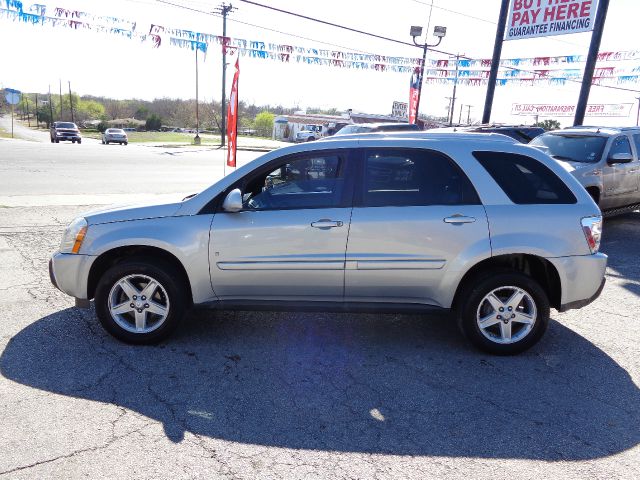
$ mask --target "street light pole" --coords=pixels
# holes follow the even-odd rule
[[[231,4],[223,4],[218,8],[223,18],[223,36],[222,57],[222,99],[221,104],[222,108],[221,117],[221,147],[224,147],[226,142],[226,50],[228,46],[226,34],[226,25],[227,15],[235,9]]]
[[[640,97],[635,98],[638,100],[638,108],[636,122],[636,126],[639,126],[640,116]]]
[[[422,27],[418,26],[412,26],[410,30],[410,35],[412,36],[414,45],[423,48],[423,52],[422,63],[420,67],[418,83],[418,90],[416,106],[416,122],[419,116],[419,109],[425,68],[427,51],[429,47],[436,47],[439,45],[446,34],[446,27],[436,26],[435,25],[433,35],[438,38],[438,42],[432,45],[428,45],[426,41],[423,45],[416,42],[416,37],[422,35]]]

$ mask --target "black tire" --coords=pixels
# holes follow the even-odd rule
[[[80,140],[79,138],[77,141],[78,144],[81,144],[82,142],[81,138]]]
[[[57,138],[55,138],[55,143],[59,143],[59,139]]]
[[[182,320],[188,308],[189,304],[186,285],[182,275],[172,265],[157,259],[132,258],[114,265],[103,274],[97,286],[95,294],[95,308],[98,319],[107,332],[123,342],[133,344],[155,344],[168,337]],[[152,330],[141,333],[128,330],[115,320],[110,311],[110,296],[113,290],[118,293],[117,285],[123,278],[130,276],[133,284],[141,276],[153,278],[164,291],[157,289],[157,302],[168,306],[168,313],[165,320]],[[121,323],[125,321],[131,322],[130,328],[135,328],[133,324],[135,312],[128,312],[122,315]],[[127,297],[122,297],[118,304],[133,301]]]
[[[459,326],[465,336],[478,348],[489,353],[499,355],[512,355],[520,353],[532,347],[542,338],[548,326],[550,311],[548,296],[539,283],[529,276],[514,270],[502,269],[490,270],[469,280],[457,296],[456,314]],[[506,320],[506,316],[511,314],[506,311],[504,313],[496,311],[484,299],[490,292],[497,291],[497,296],[503,292],[508,295],[511,291],[508,287],[515,287],[527,293],[528,297],[517,308],[522,309],[521,313],[525,313],[535,308],[536,313],[533,325],[527,333],[527,325]],[[487,316],[495,314],[497,320],[499,315],[504,319],[490,327],[485,328],[485,335],[478,324],[477,316],[482,315],[482,308],[487,312]],[[514,328],[514,337],[521,333],[523,337],[511,343],[501,343],[498,337],[502,335],[502,323],[509,323],[509,329]],[[495,337],[491,332],[496,332]]]
[[[76,142],[76,140],[72,140],[72,143],[75,144]]]
[[[108,141],[104,142],[107,144],[105,145],[109,145],[110,142]]]
[[[50,142],[53,143],[54,143],[54,139],[52,138],[50,138]]]
[[[105,142],[104,137],[101,142],[104,146]]]
[[[315,138],[313,137],[308,137],[307,140],[307,142],[314,141],[315,141]]]
[[[124,142],[124,145],[128,145],[128,142]]]

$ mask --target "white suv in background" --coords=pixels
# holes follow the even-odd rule
[[[640,128],[636,127],[617,128],[605,127],[572,127],[542,134],[531,141],[530,145],[538,148],[552,157],[577,178],[605,213],[620,213],[640,207]]]
[[[116,207],[80,216],[70,224],[49,266],[52,283],[85,306],[94,298],[96,313],[104,328],[117,338],[130,343],[155,343],[167,337],[192,305],[226,309],[316,310],[383,312],[451,312],[466,336],[479,348],[497,354],[516,354],[534,345],[546,331],[551,306],[561,311],[586,306],[602,292],[607,256],[598,252],[601,227],[600,210],[580,184],[556,162],[536,149],[497,134],[448,134],[419,136],[401,133],[390,137],[348,138],[301,144],[273,151],[236,170],[196,196],[175,203],[138,207]]]

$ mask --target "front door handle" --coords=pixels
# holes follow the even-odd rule
[[[472,223],[476,221],[476,217],[471,217],[458,214],[452,216],[444,218],[443,221],[446,223],[456,224],[467,223]]]
[[[331,228],[340,227],[344,226],[342,221],[335,221],[328,219],[321,219],[319,220],[311,223],[311,226],[315,228],[326,229]]]

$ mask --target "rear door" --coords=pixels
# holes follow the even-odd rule
[[[352,215],[346,258],[345,283],[345,300],[356,302],[385,302],[426,304],[447,307],[440,302],[443,278],[449,269],[460,268],[462,258],[470,252],[490,252],[489,232],[485,211],[470,181],[453,160],[438,152],[420,149],[371,149],[364,152],[361,158],[362,172]]]
[[[639,185],[638,180],[639,162],[636,155],[630,163],[623,163],[605,164],[603,175],[605,194],[609,198],[609,202],[605,206],[609,207],[622,206],[632,202],[638,191]],[[627,135],[622,134],[613,139],[607,155],[608,160],[613,155],[619,153],[625,153],[633,155],[631,143]]]

